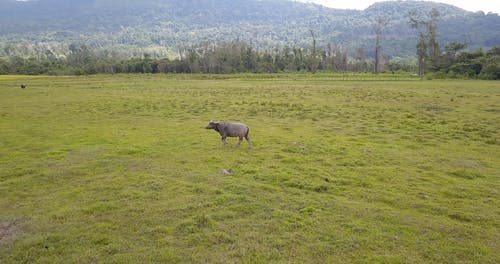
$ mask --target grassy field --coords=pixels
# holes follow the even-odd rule
[[[0,76],[0,263],[500,263],[500,82],[394,80],[388,75],[386,81],[354,76],[345,82],[345,75],[277,75],[131,75],[68,77]],[[240,121],[249,124],[254,147],[235,147],[236,139],[223,146],[217,133],[204,128],[210,119]],[[222,175],[221,170],[231,170],[233,175]],[[27,90],[19,89],[20,83],[27,83]]]

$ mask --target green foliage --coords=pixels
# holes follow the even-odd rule
[[[77,75],[103,73],[209,73],[213,74],[251,72],[269,73],[280,72],[312,71],[319,70],[368,72],[372,69],[372,65],[362,58],[351,61],[347,61],[347,54],[339,48],[330,46],[320,54],[308,50],[286,47],[282,49],[275,49],[271,52],[260,51],[241,41],[235,41],[226,43],[197,45],[181,50],[181,58],[172,60],[167,58],[160,59],[152,58],[149,54],[145,54],[140,58],[135,58],[120,60],[115,60],[105,57],[100,57],[91,52],[89,48],[84,45],[72,44],[70,48],[72,52],[67,57],[54,60],[16,57],[11,57],[9,61],[2,63],[4,74],[73,74]]]
[[[500,178],[498,103],[500,83],[490,81],[392,81],[393,75],[374,75],[330,74],[320,72],[313,74],[165,75],[105,75],[62,77],[32,76],[0,76],[0,263],[370,263],[499,263]],[[221,146],[218,134],[203,128],[210,119],[242,121],[250,126],[254,147],[240,146]],[[221,170],[231,170],[233,175],[221,175]],[[19,89],[19,83],[27,83],[27,89]]]
[[[207,42],[229,42],[236,39],[246,42],[259,49],[271,50],[277,47],[291,46],[301,48],[312,47],[311,29],[315,32],[318,49],[324,49],[329,44],[339,45],[348,51],[350,56],[354,56],[357,48],[364,48],[367,57],[374,58],[375,52],[373,25],[381,17],[385,17],[389,22],[384,28],[380,41],[382,52],[390,58],[394,56],[405,57],[412,56],[417,41],[407,23],[409,12],[419,10],[427,14],[435,7],[441,14],[439,43],[462,42],[467,41],[470,49],[489,48],[500,45],[499,30],[500,19],[498,15],[467,12],[453,6],[425,1],[391,1],[377,3],[363,11],[351,10],[337,10],[315,5],[282,0],[186,0],[182,1],[174,0],[119,1],[103,0],[83,1],[69,0],[0,1],[0,56],[35,57],[39,58],[67,56],[72,53],[68,47],[73,43],[83,44],[98,53],[102,53],[118,60],[140,56],[145,53],[151,54],[153,58],[178,56],[179,49]]]
[[[208,73],[212,74],[298,72],[306,71],[363,72],[371,72],[374,68],[373,61],[360,58],[348,60],[347,54],[340,49],[331,47],[316,55],[309,50],[286,47],[282,49],[275,49],[271,52],[259,51],[243,42],[234,42],[194,46],[181,51],[181,59],[156,59],[144,53],[142,57],[123,60],[114,60],[107,58],[99,58],[84,46],[76,49],[67,57],[54,60],[16,57],[11,57],[10,60],[0,59],[0,74],[22,74],[35,75],[39,74],[60,75],[84,75],[102,73],[108,74],[117,73]],[[499,75],[498,67],[500,63],[499,48],[494,48],[486,52],[481,50],[473,52],[457,52],[463,46],[453,42],[449,47],[445,47],[446,52],[433,61],[431,69],[435,72],[426,76],[429,78],[467,78],[498,79]],[[416,59],[395,57],[388,62],[387,69],[393,72],[417,72]],[[313,61],[315,66],[311,67]]]
[[[396,57],[391,59],[388,63],[388,69],[391,71],[396,71],[401,70],[405,72],[414,72],[414,73],[418,72],[417,65],[417,59],[413,57],[408,57],[404,58],[398,57]]]
[[[440,14],[435,8],[430,13],[428,18],[423,18],[423,14],[414,13],[410,14],[410,20],[409,24],[416,30],[419,37],[419,40],[416,46],[418,60],[419,76],[424,77],[428,70],[434,72],[426,78],[436,78],[455,77],[492,79],[497,80],[499,75],[497,66],[500,62],[500,57],[498,53],[500,46],[492,48],[486,55],[482,49],[475,51],[458,52],[466,47],[465,43],[451,42],[444,48],[445,52],[441,52],[437,38],[437,25]]]
[[[464,44],[460,45],[456,43],[453,43],[446,47],[447,52],[439,57],[438,61],[434,64],[435,72],[437,73],[432,76],[443,78],[449,77],[476,78],[496,80],[500,80],[500,72],[499,68],[500,62],[500,57],[499,53],[500,47],[496,47],[486,52],[482,50],[472,51],[466,51],[458,53],[457,49],[461,49],[465,46]]]

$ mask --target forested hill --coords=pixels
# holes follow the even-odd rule
[[[469,49],[488,48],[500,45],[500,17],[496,14],[473,13],[445,4],[417,1],[398,1],[377,3],[363,11],[331,9],[318,5],[285,0],[127,0],[44,0],[28,1],[0,0],[0,56],[40,56],[48,52],[63,55],[67,53],[71,44],[84,44],[98,52],[107,53],[117,57],[132,57],[147,53],[157,56],[175,55],[179,49],[195,45],[217,42],[240,40],[262,49],[287,46],[300,47],[312,47],[311,29],[316,36],[318,48],[331,44],[353,52],[362,47],[367,56],[373,56],[374,44],[374,25],[379,17],[384,17],[389,23],[384,27],[382,42],[383,52],[387,57],[415,55],[416,33],[408,25],[410,11],[427,14],[434,8],[441,13],[438,31],[441,43],[458,42],[466,43]]]

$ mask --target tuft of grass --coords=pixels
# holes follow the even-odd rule
[[[0,76],[0,233],[0,259],[0,263],[107,262],[229,263],[233,262],[272,263],[294,262],[299,263],[499,263],[500,203],[500,158],[498,151],[500,125],[497,108],[500,101],[500,83],[491,81],[418,81],[402,76],[320,74],[166,75],[108,75],[65,77],[29,76]],[[237,140],[231,137],[227,146],[221,145],[219,134],[203,128],[210,119],[246,122],[249,126],[254,147],[235,147]],[[26,90],[18,88],[21,82],[29,84]]]

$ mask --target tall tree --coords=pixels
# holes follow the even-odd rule
[[[382,17],[378,17],[374,25],[373,26],[376,36],[375,56],[375,60],[374,71],[376,74],[380,73],[381,69],[381,55],[382,57],[381,50],[382,48],[380,43],[383,30],[387,25],[388,23],[386,18]]]
[[[438,10],[434,8],[433,8],[431,12],[430,13],[430,18],[427,23],[428,33],[428,50],[429,54],[430,62],[432,66],[433,67],[439,63],[440,55],[441,57],[439,44],[437,40],[438,37],[437,32],[437,27],[439,20],[440,14]]]
[[[313,48],[310,60],[310,69],[314,74],[316,71],[317,65],[316,48],[316,38],[313,30],[311,29],[310,28],[310,33],[312,37],[313,43]]]
[[[415,12],[410,12],[409,17],[410,21],[409,22],[412,28],[416,29],[418,36],[418,41],[416,46],[417,50],[418,63],[419,71],[419,76],[423,78],[427,70],[428,65],[433,67],[438,64],[441,55],[440,52],[439,44],[437,40],[437,25],[439,21],[440,14],[436,9],[432,9],[427,19],[423,14]]]
[[[421,13],[417,13],[416,11],[413,11],[409,13],[409,22],[410,26],[416,30],[418,35],[418,41],[416,47],[417,51],[418,67],[418,74],[422,79],[425,73],[425,63],[427,46],[426,43],[424,30],[422,28],[423,23],[424,25],[424,20]]]
[[[419,40],[416,46],[417,50],[418,66],[419,71],[418,74],[422,79],[425,75],[426,71],[426,60],[428,56],[427,55],[427,44],[425,40],[425,35],[422,33],[420,33],[419,38]]]

